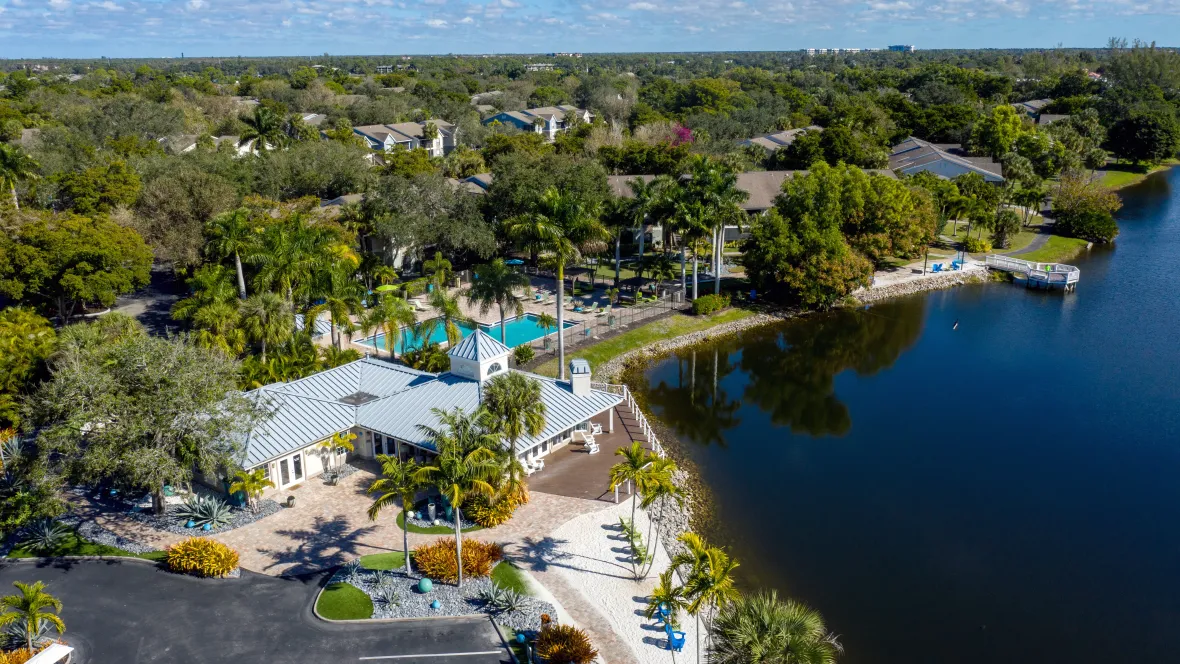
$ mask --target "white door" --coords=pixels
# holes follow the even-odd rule
[[[302,451],[290,457],[279,460],[279,488],[284,488],[302,481],[304,474]]]

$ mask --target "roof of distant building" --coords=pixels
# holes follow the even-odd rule
[[[1002,165],[989,157],[967,157],[959,145],[955,144],[936,145],[911,136],[893,148],[889,160],[890,169],[908,174],[924,171],[930,171],[945,176],[940,170],[948,171],[976,172],[993,182],[1003,181],[1003,172]]]
[[[824,128],[813,125],[803,128],[797,128],[764,135],[740,141],[738,145],[755,145],[763,148],[768,151],[773,151],[790,145],[800,135],[805,132],[810,131],[822,132]]]

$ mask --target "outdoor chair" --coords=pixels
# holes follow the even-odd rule
[[[603,433],[603,429],[601,424],[597,423],[591,423],[591,430],[592,434],[599,435]]]
[[[592,455],[598,453],[600,450],[598,444],[592,442],[585,445],[587,453]]]
[[[678,652],[682,651],[685,641],[685,633],[682,631],[678,631],[672,630],[670,625],[666,623],[666,632],[668,644],[668,649]]]
[[[545,464],[543,459],[537,459],[533,461],[533,466],[536,471],[540,472],[544,470],[544,466]]]
[[[931,273],[940,273],[942,270],[943,264],[939,263],[936,263],[932,265]]]

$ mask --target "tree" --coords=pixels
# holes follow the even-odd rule
[[[442,328],[448,342],[453,348],[463,337],[462,325],[470,325],[471,321],[463,312],[457,295],[448,295],[443,288],[435,288],[428,297],[428,303],[435,311],[435,316],[419,323],[419,335],[424,341],[430,339],[436,329]]]
[[[442,166],[443,173],[447,178],[464,179],[488,171],[481,152],[464,145],[460,145],[445,156]]]
[[[371,308],[364,317],[371,329],[384,333],[385,346],[392,358],[401,338],[402,328],[408,328],[416,324],[416,316],[412,308],[407,301],[391,293],[386,293],[379,296],[375,306]],[[374,347],[376,348],[376,332],[374,332]]]
[[[646,511],[650,511],[653,506],[657,506],[659,514],[649,517],[649,529],[647,538],[653,549],[657,548],[660,531],[655,526],[657,520],[662,520],[665,511],[675,503],[683,507],[683,491],[676,483],[674,477],[678,469],[676,463],[671,459],[653,455],[650,471],[650,479],[644,489],[640,506]],[[655,557],[651,555],[646,569],[642,571],[641,578],[646,578],[655,562]]]
[[[171,164],[147,180],[135,208],[135,226],[155,251],[158,259],[170,261],[179,266],[195,266],[200,264],[207,237],[218,240],[218,236],[210,232],[209,223],[212,218],[234,208],[238,204],[239,194],[234,182],[217,172],[206,171],[204,166],[191,163],[197,155],[184,156],[178,164]],[[221,253],[226,247],[212,246],[213,255],[220,260],[235,255],[232,251]]]
[[[482,257],[492,255],[497,247],[495,234],[480,210],[479,198],[454,185],[441,175],[431,174],[407,178],[390,176],[381,178],[376,189],[366,195],[361,207],[361,212],[388,247],[385,260],[392,263],[409,251],[419,251],[433,245],[437,250],[453,255],[469,252]]]
[[[228,488],[229,494],[244,493],[252,510],[257,512],[257,502],[266,488],[274,488],[275,484],[266,477],[266,468],[257,468],[252,471],[238,470],[233,477],[233,481]]]
[[[999,104],[992,109],[992,113],[976,124],[972,136],[973,149],[984,153],[993,157],[998,158],[1011,151],[1018,138],[1027,131],[1023,120],[1015,108],[1007,104]]]
[[[257,236],[255,229],[250,222],[250,211],[247,207],[238,209],[218,215],[208,222],[207,231],[209,238],[208,248],[216,257],[225,258],[232,256],[234,260],[240,298],[244,300],[247,294],[241,256],[251,250]]]
[[[239,136],[238,147],[243,147],[249,145],[253,142],[253,150],[263,154],[271,149],[284,147],[288,141],[288,137],[283,128],[283,118],[270,106],[260,104],[254,107],[253,115],[241,118],[246,127]]]
[[[691,204],[703,211],[703,216],[711,222],[714,272],[714,294],[720,293],[720,272],[725,225],[740,226],[744,213],[739,206],[748,197],[747,193],[737,187],[737,172],[723,163],[700,155],[692,158],[687,181],[681,183],[681,195],[687,198]],[[696,258],[694,252],[694,278],[693,299],[697,297]]]
[[[487,382],[483,389],[483,404],[491,417],[494,429],[500,433],[508,440],[513,460],[517,457],[517,440],[526,435],[535,438],[541,434],[545,427],[546,406],[541,398],[542,394],[541,385],[538,381],[518,372],[497,375]],[[516,462],[509,465],[509,474],[511,481],[515,482]]]
[[[266,363],[268,345],[274,347],[287,341],[293,333],[295,320],[292,309],[281,296],[275,293],[263,292],[251,296],[241,303],[239,310],[241,327],[249,341],[260,344],[261,362]]]
[[[367,492],[377,494],[367,513],[369,519],[374,521],[386,509],[400,503],[404,519],[408,519],[407,513],[413,507],[416,494],[424,486],[419,475],[420,467],[412,460],[402,461],[391,455],[378,455],[377,459],[381,465],[381,477],[373,481]],[[412,574],[408,542],[408,526],[403,526],[403,549],[406,575]]]
[[[320,271],[312,292],[322,300],[322,304],[311,307],[305,315],[309,325],[318,318],[321,312],[328,312],[332,328],[332,335],[336,349],[340,350],[342,334],[348,334],[350,338],[355,329],[352,317],[363,312],[362,298],[365,293],[364,287],[355,277],[354,273],[357,263],[350,261],[343,261],[333,264],[327,264],[326,268]]]
[[[504,221],[504,228],[508,237],[530,251],[538,252],[555,269],[557,290],[556,319],[559,332],[564,329],[564,268],[580,260],[584,253],[602,251],[609,235],[599,218],[601,207],[573,194],[562,192],[555,187],[550,187],[530,212]],[[559,379],[564,379],[565,369],[564,334],[558,334],[558,362]]]
[[[0,291],[18,301],[47,305],[56,311],[59,324],[65,325],[80,303],[98,303],[108,307],[113,305],[117,296],[146,286],[149,281],[152,258],[151,252],[138,233],[107,219],[90,219],[67,214],[55,216],[40,215],[22,226],[13,234],[0,236]]]
[[[794,600],[781,601],[773,590],[739,598],[724,605],[709,626],[710,646],[708,650],[709,661],[716,664],[835,664],[837,656],[844,651],[836,636],[828,632],[820,613]]]
[[[443,288],[448,282],[453,270],[452,263],[443,256],[442,252],[436,251],[434,258],[423,262],[423,272],[432,276],[432,280],[437,288]]]
[[[1117,195],[1082,175],[1067,175],[1062,178],[1054,192],[1052,204],[1058,232],[1096,242],[1111,242],[1120,230],[1112,214],[1121,208],[1122,203]]]
[[[1015,211],[1008,209],[1003,209],[996,214],[993,223],[992,233],[995,245],[1000,248],[1008,248],[1011,241],[1011,236],[1019,232],[1022,225],[1021,218]]]
[[[494,305],[499,312],[501,342],[507,346],[506,331],[506,309],[516,316],[520,316],[524,314],[523,299],[516,291],[520,289],[527,293],[530,283],[528,277],[509,266],[502,260],[498,258],[488,264],[474,269],[475,279],[470,287],[465,291],[469,304],[478,306],[481,315],[486,315]]]
[[[41,632],[43,623],[48,623],[61,635],[66,629],[64,621],[57,615],[63,608],[60,600],[46,592],[44,582],[38,581],[31,584],[26,584],[18,581],[12,584],[20,591],[20,595],[11,595],[0,598],[0,606],[4,606],[4,612],[0,614],[0,626],[22,624],[26,640],[26,646],[30,652],[34,650],[34,637]]]
[[[63,340],[63,349],[52,365],[53,376],[30,397],[31,420],[40,428],[39,445],[59,462],[66,477],[87,485],[105,480],[150,491],[157,514],[164,511],[164,486],[190,482],[196,470],[213,477],[222,469],[237,466],[242,451],[240,441],[261,417],[260,406],[235,389],[241,365],[219,350],[202,348],[185,336],[163,338],[147,336],[140,328],[125,332],[106,343],[76,343],[69,338]],[[90,329],[70,336],[85,339]]]
[[[255,289],[273,289],[283,294],[290,305],[294,308],[296,295],[309,296],[315,286],[317,276],[338,260],[346,258],[355,265],[355,256],[345,241],[343,229],[331,223],[314,221],[307,209],[298,207],[284,213],[280,219],[267,225],[261,235],[260,240],[245,257],[246,261],[258,267],[254,280]]]
[[[107,164],[95,166],[79,171],[69,171],[57,174],[53,178],[58,185],[58,206],[63,209],[69,209],[82,216],[109,214],[115,208],[133,206],[138,199],[142,185],[138,174],[122,160],[113,160]]]
[[[354,451],[354,441],[358,435],[345,431],[342,432],[338,432],[320,443],[319,448],[329,459],[328,470],[335,474],[337,457],[341,451],[348,452]]]
[[[424,148],[408,149],[398,146],[384,156],[387,165],[385,172],[389,175],[404,178],[410,178],[422,174],[433,174],[437,173],[436,165],[432,160],[428,151]]]
[[[0,311],[0,431],[20,423],[18,399],[31,385],[32,380],[44,372],[46,362],[56,349],[58,337],[49,321],[26,308],[12,307]]]
[[[685,532],[678,539],[684,546],[684,550],[673,557],[671,565],[680,569],[681,576],[685,579],[683,593],[688,612],[696,618],[698,641],[700,637],[700,620],[703,613],[714,611],[737,599],[739,595],[734,583],[733,572],[739,564],[720,548],[709,546],[696,533]],[[698,662],[700,658],[700,648],[698,643]]]
[[[633,484],[632,497],[631,523],[634,524],[635,512],[638,502],[638,496],[647,486],[652,477],[652,464],[656,456],[644,449],[640,441],[633,441],[632,446],[616,449],[615,454],[623,459],[610,468],[610,490],[615,490],[624,483]]]
[[[241,317],[241,310],[234,289],[232,272],[223,265],[211,264],[198,269],[187,282],[193,293],[190,297],[177,301],[172,307],[171,314],[174,320],[186,320],[198,331],[195,337],[197,343],[206,348],[218,348],[230,354],[240,353],[245,347],[245,333],[238,327]]]
[[[39,176],[37,172],[39,167],[34,161],[17,146],[5,143],[0,143],[0,188],[8,189],[11,195],[12,202],[15,209],[19,210],[19,204],[16,187],[20,181],[37,179]]]
[[[1109,131],[1109,140],[1113,154],[1117,157],[1137,164],[1142,163],[1155,164],[1174,157],[1180,147],[1180,123],[1176,118],[1176,112],[1174,108],[1164,105],[1158,107],[1145,105],[1134,108],[1125,116],[1116,121]]]
[[[449,425],[446,419],[447,413],[436,408],[431,410],[443,423],[442,429],[434,429],[422,425],[418,428],[430,439],[439,453],[430,464],[419,469],[415,475],[417,479],[436,488],[453,509],[458,576],[457,586],[462,588],[461,507],[467,499],[477,496],[492,497],[496,492],[491,482],[500,469],[495,452],[484,446],[466,448],[452,420]]]

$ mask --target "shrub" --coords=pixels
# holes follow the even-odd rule
[[[1111,213],[1101,210],[1086,210],[1081,212],[1059,216],[1057,223],[1057,229],[1060,233],[1093,242],[1106,243],[1110,242],[1119,234],[1119,226]]]
[[[204,577],[224,577],[238,567],[239,555],[235,550],[220,542],[208,538],[192,537],[166,548],[166,562],[170,571]]]
[[[176,513],[183,521],[193,521],[196,527],[200,527],[208,523],[213,528],[221,527],[230,523],[233,518],[233,514],[228,504],[218,498],[192,494],[181,504]]]
[[[478,598],[497,613],[517,611],[522,607],[524,596],[515,590],[503,587],[493,582],[490,588],[480,591]]]
[[[454,542],[452,538],[443,537],[430,544],[420,546],[414,550],[414,561],[420,573],[432,579],[452,583],[457,582],[458,577]],[[490,575],[493,567],[502,558],[503,548],[499,544],[464,538],[462,547],[463,561],[463,572],[466,577],[485,577]]]
[[[511,518],[518,507],[527,503],[529,499],[527,490],[522,490],[504,496],[494,502],[483,496],[479,496],[469,501],[469,504],[464,507],[463,513],[484,528],[494,527],[506,522]]]
[[[695,315],[704,315],[713,313],[722,310],[730,305],[730,298],[729,294],[717,295],[710,294],[699,297],[692,302],[692,310]]]
[[[523,344],[513,349],[513,355],[515,362],[519,365],[526,364],[534,359],[535,353],[532,347],[527,344]]]
[[[992,250],[992,246],[989,241],[976,238],[968,237],[965,242],[965,248],[968,253],[987,253]]]
[[[19,541],[19,546],[33,553],[43,556],[49,555],[63,545],[72,532],[71,528],[52,519],[44,518],[36,521],[25,528]]]
[[[541,630],[536,640],[535,646],[537,655],[552,664],[589,664],[597,657],[598,651],[594,649],[587,634],[583,630],[567,625],[555,625],[551,624]]]
[[[0,652],[0,664],[25,664],[34,656],[35,652],[22,647],[15,650],[4,652]]]

